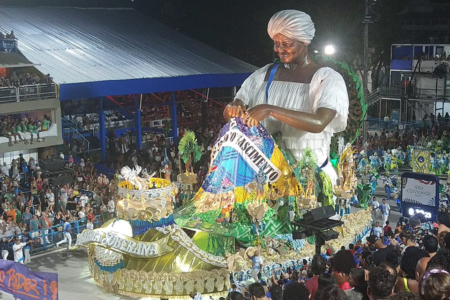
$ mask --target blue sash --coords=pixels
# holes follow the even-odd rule
[[[270,72],[266,89],[266,104],[268,104],[268,94],[271,83],[272,83],[277,70],[280,66],[280,64],[274,64],[274,65]]]

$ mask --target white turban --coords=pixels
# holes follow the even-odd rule
[[[289,38],[297,40],[302,42],[306,44],[310,44],[312,39],[314,38],[315,30],[314,24],[311,19],[309,15],[303,12],[295,10],[283,10],[273,15],[268,24],[268,33],[271,38],[276,34],[280,33]]]

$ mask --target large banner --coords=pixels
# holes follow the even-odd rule
[[[6,260],[0,260],[0,290],[6,293],[12,294],[16,298],[22,300],[58,300],[58,277],[57,273],[32,272],[29,268],[22,264]]]
[[[286,173],[291,168],[271,136],[263,126],[251,127],[244,124],[240,118],[232,118],[222,129],[219,137],[212,148],[210,169],[202,186],[193,200],[198,213],[222,208],[247,201],[255,200],[256,194],[267,193],[268,184],[279,191],[289,184],[284,181],[288,179]]]

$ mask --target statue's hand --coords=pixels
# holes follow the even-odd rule
[[[264,120],[265,119],[270,116],[271,111],[273,108],[273,106],[265,104],[261,104],[254,107],[249,110],[248,111],[245,115],[244,120],[244,124],[245,122],[249,127],[256,126],[260,123],[259,122]]]
[[[225,119],[226,119],[228,122],[230,118],[237,117],[244,117],[246,110],[245,106],[243,102],[239,100],[235,100],[227,105],[225,109],[223,114]]]

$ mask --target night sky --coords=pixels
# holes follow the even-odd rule
[[[267,22],[274,13],[283,9],[299,9],[310,14],[316,26],[316,35],[311,46],[312,50],[322,50],[324,46],[331,43],[336,47],[340,59],[350,62],[358,58],[362,52],[362,42],[364,6],[364,0],[279,0],[275,1],[261,0],[155,0],[61,0],[0,0],[0,5],[33,6],[118,7],[132,7],[183,33],[220,50],[257,66],[261,66],[273,61],[274,57],[272,43],[267,33]],[[377,43],[377,28],[383,28],[383,21],[391,23],[396,20],[391,16],[398,13],[404,0],[378,0],[373,9],[382,12],[384,17],[373,28],[373,43]],[[381,35],[380,41],[390,45],[389,38]]]

